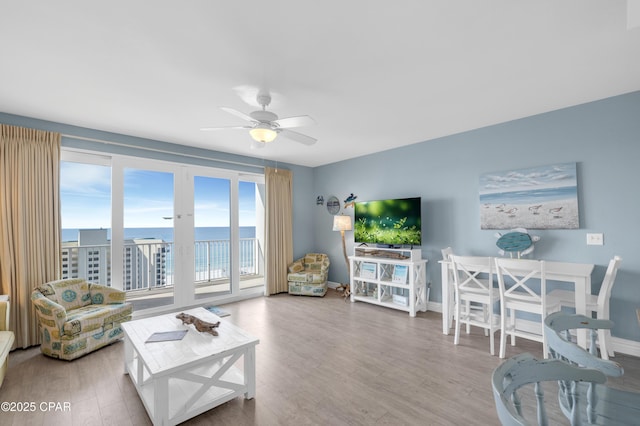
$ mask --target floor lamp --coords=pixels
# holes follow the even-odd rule
[[[335,215],[333,223],[333,231],[340,231],[341,235],[343,252],[344,257],[347,267],[348,276],[348,280],[346,284],[341,284],[335,289],[342,290],[345,297],[349,295],[350,268],[350,264],[347,255],[346,251],[345,238],[345,231],[349,231],[352,230],[352,224],[350,216],[342,215]]]

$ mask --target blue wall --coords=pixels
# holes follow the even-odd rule
[[[629,94],[492,126],[384,152],[332,164],[314,169],[315,195],[335,195],[342,201],[352,192],[362,200],[422,196],[423,234],[422,257],[428,259],[428,280],[431,284],[431,301],[441,302],[441,285],[439,263],[441,247],[451,246],[460,254],[497,255],[495,231],[480,230],[478,190],[478,177],[484,173],[567,162],[577,162],[579,194],[580,230],[531,230],[532,234],[541,236],[532,257],[541,259],[598,264],[593,275],[593,292],[597,293],[608,262],[613,255],[620,255],[623,260],[613,291],[611,303],[611,317],[616,323],[613,335],[640,342],[640,331],[635,311],[640,305],[640,258],[636,241],[640,235],[640,198],[636,186],[640,181],[640,91]],[[348,278],[339,233],[331,231],[332,219],[324,207],[315,207],[315,234],[316,250],[328,252],[332,261],[329,280],[342,283]],[[586,246],[587,232],[604,233],[604,246]],[[353,232],[347,232],[347,253],[353,254]],[[353,216],[353,208],[347,208],[344,213]],[[312,196],[305,202],[313,204]]]
[[[613,335],[640,342],[640,330],[634,311],[640,306],[640,257],[636,253],[635,239],[640,236],[639,212],[640,200],[635,186],[640,179],[640,92],[633,93],[527,118],[316,168],[278,164],[294,172],[294,257],[313,251],[327,252],[331,258],[330,281],[347,282],[347,272],[342,253],[340,234],[332,231],[332,219],[325,207],[315,206],[316,195],[335,195],[343,201],[352,191],[360,200],[420,196],[423,200],[423,257],[429,259],[428,274],[433,302],[441,302],[439,266],[440,249],[450,245],[459,253],[496,255],[494,231],[480,230],[478,191],[478,178],[482,173],[566,162],[577,162],[581,229],[532,231],[542,237],[533,254],[534,258],[598,264],[593,276],[593,291],[597,292],[609,259],[617,254],[624,258],[612,294],[611,315],[616,324]],[[63,145],[239,170],[260,171],[264,165],[274,166],[260,159],[188,147],[1,113],[0,122],[117,142],[128,146],[99,144],[63,138]],[[586,232],[604,232],[605,246],[586,246]],[[347,232],[347,252],[353,253],[353,232]],[[142,150],[135,147],[152,147],[166,150],[163,154]],[[347,209],[346,213],[352,215],[354,209]]]

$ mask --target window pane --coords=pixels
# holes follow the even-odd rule
[[[195,237],[195,297],[199,299],[231,292],[231,248],[230,217],[230,183],[229,179],[200,176],[194,176],[194,215]]]
[[[240,289],[264,286],[264,185],[260,185],[253,182],[239,181],[239,190],[240,260]]]
[[[128,300],[133,301],[135,310],[173,304],[174,299],[173,276],[173,257],[174,173],[124,168],[124,200],[123,204],[124,216],[123,288],[128,292]]]
[[[84,278],[88,281],[111,286],[111,274],[110,270],[111,254],[110,244],[111,206],[111,166],[98,165],[63,161],[60,167],[60,186],[62,234],[62,278]]]

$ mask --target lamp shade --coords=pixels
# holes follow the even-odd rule
[[[333,231],[348,231],[352,230],[352,225],[351,218],[350,216],[342,215],[336,215],[335,217],[334,215],[333,227]]]
[[[255,127],[249,131],[251,136],[255,141],[265,143],[271,142],[277,137],[277,132],[272,129],[269,125],[265,124],[260,124]]]

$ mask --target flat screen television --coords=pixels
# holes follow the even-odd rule
[[[374,244],[388,246],[421,246],[421,197],[354,202],[354,239],[356,243]]]

